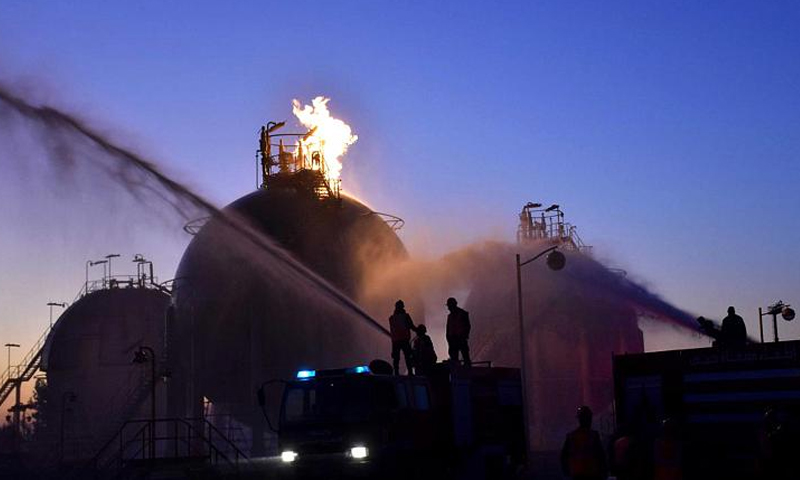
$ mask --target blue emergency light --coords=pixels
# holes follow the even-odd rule
[[[332,377],[341,375],[362,374],[370,374],[372,370],[367,366],[363,365],[354,367],[339,369],[327,369],[319,371],[313,370],[299,370],[296,374],[296,379],[301,380],[307,380],[318,377]]]
[[[306,379],[314,378],[316,375],[316,371],[314,370],[299,370],[296,375],[296,378],[301,380]]]

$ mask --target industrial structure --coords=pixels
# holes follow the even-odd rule
[[[545,266],[533,267],[522,276],[523,305],[526,312],[525,323],[526,364],[528,391],[528,416],[531,447],[534,451],[551,452],[559,449],[566,433],[574,426],[574,414],[576,405],[589,405],[598,415],[597,422],[601,429],[613,430],[612,403],[613,399],[611,353],[642,352],[644,348],[643,335],[637,324],[643,307],[622,296],[611,286],[620,284],[625,279],[591,258],[591,249],[578,236],[576,227],[565,220],[565,215],[557,204],[543,209],[540,203],[527,203],[521,210],[517,248],[501,245],[490,247],[498,252],[481,256],[493,260],[472,269],[478,273],[470,281],[467,305],[473,319],[473,349],[477,358],[488,359],[499,365],[520,365],[519,332],[511,277],[514,252],[531,256],[546,247],[557,246],[567,252],[567,266],[562,272],[551,272]],[[497,278],[508,278],[504,283]]]
[[[565,221],[565,215],[559,204],[553,204],[545,209],[541,203],[528,202],[523,208],[519,215],[519,225],[517,231],[517,242],[524,245],[534,242],[540,242],[556,244],[565,249],[587,253],[591,251],[591,246],[586,245],[578,235],[576,226]]]
[[[16,401],[12,407],[14,432],[18,438],[23,430],[21,425],[23,412],[30,409],[37,410],[36,449],[45,456],[42,462],[60,464],[89,459],[129,418],[148,415],[153,398],[164,398],[163,386],[158,387],[160,395],[155,397],[156,386],[164,384],[134,362],[135,353],[144,347],[151,353],[146,362],[163,374],[164,354],[164,323],[170,300],[168,284],[159,284],[153,273],[153,264],[139,254],[132,259],[136,266],[136,275],[112,275],[110,261],[121,255],[111,254],[103,260],[86,262],[86,281],[74,301],[43,334],[18,366],[9,369],[3,378],[0,403],[4,402],[12,389],[16,392]],[[21,385],[35,378],[36,382],[37,402],[21,403],[20,396]],[[103,265],[103,276],[97,279],[89,278],[89,268],[98,265]]]
[[[408,255],[395,230],[401,220],[394,217],[385,218],[355,199],[342,193],[337,179],[328,178],[323,151],[308,151],[301,141],[314,131],[298,134],[276,134],[282,123],[271,122],[261,129],[258,153],[260,181],[259,189],[223,208],[224,218],[212,218],[189,229],[196,233],[179,264],[174,287],[175,316],[168,330],[172,376],[169,415],[197,417],[208,407],[227,427],[232,424],[244,439],[240,446],[253,454],[263,454],[271,440],[253,394],[265,378],[286,378],[301,365],[335,367],[383,356],[387,343],[381,328],[353,315],[313,289],[279,258],[271,257],[230,225],[234,220],[270,242],[274,241],[309,269],[307,274],[320,277],[376,316],[395,299],[372,299],[373,304],[359,297],[371,270],[384,268]]]

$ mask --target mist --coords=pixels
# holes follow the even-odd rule
[[[243,333],[268,318],[289,319],[293,309],[305,309],[300,317],[305,327],[270,325],[262,341],[305,346],[312,318],[333,318],[351,327],[328,332],[341,350],[356,341],[369,352],[388,342],[385,319],[375,320],[383,301],[391,314],[391,299],[403,298],[416,321],[427,323],[441,360],[447,357],[444,341],[445,299],[453,295],[473,316],[472,352],[474,360],[509,366],[520,366],[514,257],[518,252],[528,259],[548,244],[518,245],[499,241],[475,243],[431,260],[409,259],[379,266],[366,257],[360,268],[367,277],[353,299],[303,264],[245,218],[228,209],[222,210],[165,172],[156,163],[119,144],[81,120],[54,107],[36,104],[0,85],[0,114],[3,162],[21,181],[6,193],[5,204],[19,206],[25,214],[16,216],[20,229],[13,242],[3,246],[5,252],[34,251],[41,247],[82,253],[70,263],[75,278],[85,259],[100,253],[91,245],[102,244],[111,249],[115,239],[138,249],[142,239],[168,239],[167,246],[150,243],[164,258],[170,273],[187,242],[180,228],[193,219],[211,217],[221,225],[222,245],[214,262],[226,266],[227,276],[247,269],[256,283],[219,285],[220,296],[246,287],[250,292],[269,291],[274,303],[263,307],[274,317],[251,317]],[[522,274],[526,337],[533,374],[527,379],[537,392],[542,385],[561,392],[548,400],[534,397],[535,411],[550,411],[551,421],[537,421],[534,444],[545,448],[562,435],[576,403],[588,403],[602,412],[611,404],[609,353],[641,352],[644,346],[638,320],[645,317],[670,333],[695,333],[694,316],[668,303],[643,286],[576,251],[568,251],[566,269],[558,272],[549,271],[542,262],[526,266]],[[321,363],[320,367],[334,367],[348,355],[315,351],[307,345],[302,350]],[[245,404],[259,371],[250,373],[246,387],[233,403]],[[55,271],[64,273],[64,257],[48,259],[59,266]],[[53,230],[48,222],[56,218],[62,219]],[[593,382],[604,385],[599,389],[585,386]],[[50,277],[52,284],[62,278],[57,274]],[[569,405],[569,415],[560,410]],[[540,368],[549,365],[546,375]],[[577,363],[563,359],[583,359]]]

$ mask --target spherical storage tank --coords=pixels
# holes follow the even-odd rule
[[[367,363],[375,357],[388,357],[389,342],[387,337],[367,321],[331,300],[281,259],[259,247],[224,221],[211,218],[192,240],[179,264],[174,287],[175,319],[170,335],[173,381],[183,385],[173,404],[174,414],[197,414],[198,403],[204,398],[249,423],[247,415],[257,415],[255,391],[265,380],[287,378],[301,367],[330,368]],[[226,214],[240,219],[290,252],[291,256],[318,274],[356,302],[363,301],[361,292],[371,269],[388,267],[393,262],[406,257],[406,251],[393,229],[368,207],[353,198],[321,198],[300,188],[283,187],[258,190],[234,202],[223,210]],[[381,320],[390,313],[393,299],[385,299],[363,307]]]
[[[123,422],[132,418],[145,418],[149,416],[150,394],[150,365],[133,364],[134,353],[142,346],[152,347],[156,355],[156,366],[160,372],[163,348],[165,315],[171,298],[158,289],[131,282],[129,287],[121,287],[104,282],[104,287],[83,296],[60,316],[47,340],[43,351],[42,368],[47,374],[47,409],[42,413],[46,418],[46,424],[52,436],[58,435],[63,421],[64,439],[64,455],[67,460],[91,457],[113,435]],[[162,384],[158,382],[158,397],[163,401]],[[158,411],[164,411],[162,402]]]

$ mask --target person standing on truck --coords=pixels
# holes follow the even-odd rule
[[[729,306],[727,310],[728,315],[723,319],[721,328],[720,337],[721,342],[724,347],[743,347],[747,341],[747,333],[745,324],[742,318],[736,314],[734,306]]]
[[[437,358],[431,338],[426,334],[427,330],[424,324],[417,325],[417,335],[412,343],[412,351],[415,363],[415,374],[429,375],[437,362]]]
[[[561,465],[563,473],[570,478],[577,480],[605,480],[608,474],[604,449],[598,432],[592,429],[592,410],[587,406],[580,406],[577,412],[579,427],[568,434],[561,450]]]
[[[451,297],[447,299],[446,305],[449,311],[446,326],[446,339],[448,343],[448,352],[451,363],[458,364],[459,360],[459,353],[462,355],[465,366],[471,366],[471,361],[469,353],[468,339],[471,328],[468,312],[459,307],[455,298]]]
[[[389,318],[390,328],[390,332],[392,343],[392,350],[391,354],[393,362],[393,368],[395,376],[400,374],[399,365],[401,351],[405,357],[405,360],[408,374],[412,375],[413,356],[410,343],[411,335],[411,331],[417,331],[410,316],[406,311],[402,300],[398,300],[395,304],[395,308],[394,312]]]

